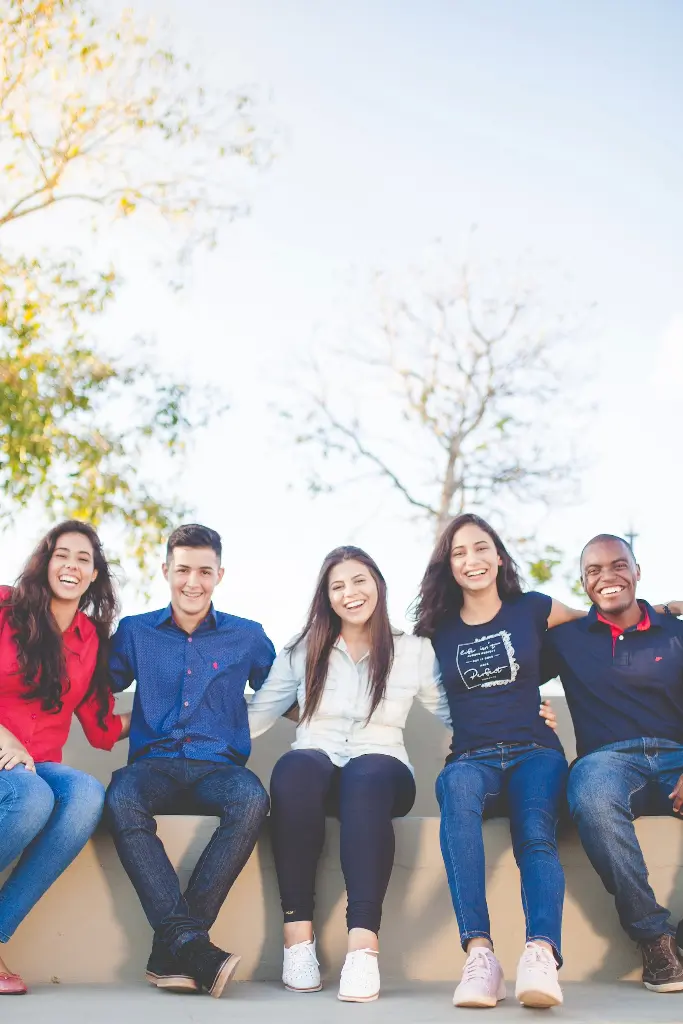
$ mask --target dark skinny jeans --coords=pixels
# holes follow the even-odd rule
[[[262,823],[268,812],[268,797],[258,778],[246,767],[187,759],[148,758],[139,760],[114,772],[106,797],[107,815],[119,857],[134,886],[157,940],[176,953],[189,939],[206,938],[231,887],[252,852]],[[176,813],[218,816],[219,824],[199,858],[185,892],[181,891],[178,877],[157,834],[155,815]]]
[[[393,867],[395,844],[392,818],[407,815],[415,801],[415,783],[410,769],[395,757],[381,754],[362,755],[352,759],[342,768],[336,767],[324,752],[317,750],[294,750],[285,755],[276,763],[271,780],[271,835],[285,923],[313,920],[316,869],[324,842],[326,814],[333,814],[340,819],[341,864],[347,891],[347,928],[363,928],[378,934],[384,899]]]

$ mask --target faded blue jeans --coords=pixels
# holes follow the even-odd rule
[[[561,927],[564,892],[564,876],[557,849],[556,834],[559,812],[565,789],[568,767],[564,755],[560,751],[535,744],[500,744],[493,747],[467,752],[445,766],[436,783],[436,794],[441,810],[441,847],[463,948],[475,937],[491,938],[485,887],[485,857],[482,823],[484,818],[505,815],[509,816],[513,851],[520,871],[522,901],[526,922],[526,941],[544,940],[553,947],[557,963],[561,964]]]
[[[186,941],[207,936],[230,889],[252,852],[269,805],[267,793],[256,776],[247,768],[226,764],[180,758],[155,758],[138,760],[114,773],[106,797],[107,814],[119,857],[135,888],[156,939],[176,953]],[[198,860],[185,893],[181,891],[178,877],[157,834],[155,815],[176,813],[218,816],[219,824]]]
[[[30,772],[21,764],[9,770],[0,770],[0,871],[18,859],[16,866],[0,890],[0,942],[7,942],[27,914],[83,848],[100,820],[104,801],[104,787],[90,775],[59,763],[45,762],[36,764],[36,773]]]
[[[634,941],[643,942],[675,931],[668,910],[658,904],[648,881],[648,873],[633,823],[634,819],[643,815],[672,815],[672,801],[668,798],[683,772],[683,746],[670,740],[642,738],[607,745],[583,757],[574,764],[569,776],[568,793],[569,806],[586,853],[608,892],[614,897],[621,926]]]

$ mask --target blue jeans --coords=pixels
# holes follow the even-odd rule
[[[136,890],[144,911],[158,939],[174,952],[191,939],[206,938],[230,889],[254,848],[261,825],[268,812],[268,797],[258,778],[247,768],[211,762],[187,759],[144,758],[114,772],[106,799],[108,818],[119,857]],[[155,814],[211,814],[219,817],[219,825],[199,858],[185,893],[181,892],[178,877],[157,834]]]
[[[0,871],[19,858],[18,863],[0,890],[0,942],[7,942],[27,914],[83,848],[100,820],[104,801],[104,788],[94,777],[59,763],[45,762],[36,764],[35,774],[21,765],[0,772]]]
[[[566,759],[559,751],[534,744],[502,744],[468,752],[446,765],[436,781],[436,794],[441,810],[441,847],[463,947],[474,937],[483,937],[491,941],[490,922],[485,889],[485,855],[482,824],[484,818],[505,814],[509,816],[513,851],[521,874],[521,893],[526,922],[526,941],[542,940],[552,944],[557,961],[561,965],[561,924],[564,893],[564,874],[558,857],[556,834],[560,804],[564,794],[568,769]]]
[[[674,931],[668,910],[658,904],[648,881],[648,874],[633,823],[634,819],[643,815],[672,815],[672,801],[668,798],[683,772],[683,746],[668,740],[642,738],[607,745],[585,756],[575,763],[569,775],[568,794],[569,806],[586,853],[608,892],[614,896],[621,926],[634,941],[643,942]]]

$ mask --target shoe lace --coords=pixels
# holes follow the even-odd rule
[[[554,959],[549,951],[535,943],[530,942],[525,944],[525,950],[522,959],[525,965],[541,971],[546,974],[550,975],[554,972],[555,966]]]
[[[643,946],[646,955],[646,959],[651,970],[656,971],[664,969],[673,965],[679,966],[679,961],[672,949],[668,937],[663,935],[656,940]]]
[[[309,941],[305,941],[289,947],[289,953],[292,958],[299,962],[303,963],[312,960],[319,966],[313,943]]]
[[[377,962],[377,954],[375,950],[367,949],[360,949],[348,953],[345,965],[355,970],[360,970],[364,974],[369,974],[373,966],[373,962]]]
[[[477,948],[469,954],[463,972],[463,982],[469,982],[475,980],[486,979],[490,976],[491,972],[490,954],[488,950],[481,948]]]

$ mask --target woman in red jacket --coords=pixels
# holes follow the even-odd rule
[[[107,644],[118,608],[112,577],[97,534],[88,524],[69,520],[51,530],[37,546],[15,586],[0,588],[0,855],[0,871],[18,861],[0,890],[0,943],[6,943],[35,904],[83,848],[99,821],[104,801],[104,787],[92,777],[60,763],[74,712],[93,746],[108,750],[129,731],[129,715],[115,716],[106,667]],[[27,991],[24,982],[0,960],[0,994],[21,994]]]

